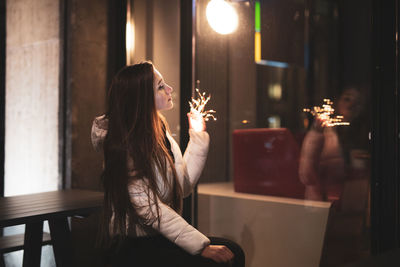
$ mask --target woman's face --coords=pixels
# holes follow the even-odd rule
[[[343,115],[344,119],[348,121],[352,120],[359,115],[362,109],[361,97],[359,92],[355,89],[351,88],[344,91],[339,100],[337,108],[339,113],[339,114]]]
[[[159,110],[168,110],[172,108],[173,106],[172,97],[171,93],[172,95],[173,88],[165,83],[165,82],[162,76],[159,71],[155,68],[154,69],[154,89],[155,101],[156,109]]]

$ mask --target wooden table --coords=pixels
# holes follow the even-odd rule
[[[16,225],[25,224],[24,250],[23,263],[24,267],[31,266],[40,267],[41,250],[43,231],[43,222],[48,219],[50,232],[56,263],[58,267],[63,266],[73,266],[72,256],[72,248],[70,236],[70,231],[68,223],[68,217],[75,216],[86,216],[101,209],[103,198],[103,193],[99,192],[74,189],[69,190],[64,190],[17,196],[0,198],[0,228]]]

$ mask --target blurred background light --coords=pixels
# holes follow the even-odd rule
[[[230,4],[223,0],[211,0],[208,4],[206,10],[206,16],[209,23],[213,30],[220,34],[229,34],[233,32],[237,29],[238,23],[238,16],[236,11]]]

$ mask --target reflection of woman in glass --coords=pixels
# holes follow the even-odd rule
[[[325,127],[321,119],[315,118],[312,128],[307,134],[304,140],[301,152],[299,171],[299,175],[306,188],[305,198],[313,200],[333,201],[326,230],[323,251],[321,257],[320,265],[325,267],[338,266],[361,258],[368,250],[368,209],[369,164],[368,141],[368,119],[363,111],[365,100],[365,95],[361,94],[359,90],[352,88],[347,88],[337,101],[336,109],[346,122],[350,122],[350,126]]]
[[[359,90],[352,88],[348,88],[343,93],[338,100],[336,108],[339,114],[343,116],[343,121],[350,122],[350,126],[324,127],[324,121],[316,117],[311,129],[304,139],[301,151],[299,170],[299,175],[300,179],[305,186],[305,198],[313,200],[326,200],[333,201],[339,199],[342,191],[344,183],[350,163],[350,155],[353,151],[367,148],[367,131],[365,122],[361,116],[363,105],[363,100]]]
[[[243,251],[235,244],[217,245],[185,221],[180,214],[182,207],[182,197],[190,194],[202,171],[208,151],[209,136],[205,130],[205,123],[203,130],[199,132],[189,129],[190,141],[183,157],[178,145],[170,135],[166,122],[158,111],[171,109],[173,105],[171,93],[173,89],[165,83],[164,79],[150,62],[124,67],[115,77],[109,91],[108,100],[108,110],[106,114],[95,119],[92,129],[92,140],[95,147],[104,150],[104,162],[103,183],[105,192],[104,213],[102,232],[102,240],[113,252],[112,262],[117,266],[221,266],[216,263],[233,263],[240,267],[245,256],[238,255]],[[234,256],[231,250],[236,251]]]

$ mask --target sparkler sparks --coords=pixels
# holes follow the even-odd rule
[[[322,126],[329,127],[337,126],[350,125],[350,123],[348,122],[343,121],[343,116],[338,115],[334,116],[334,108],[332,108],[333,102],[329,99],[325,99],[323,100],[324,104],[323,103],[322,107],[314,106],[313,109],[303,109],[304,112],[308,112],[314,116],[322,120]]]
[[[195,100],[193,97],[191,101],[189,101],[192,128],[196,131],[202,131],[203,129],[203,118],[205,122],[210,120],[208,119],[212,119],[215,121],[218,119],[213,115],[217,112],[213,110],[206,110],[205,112],[205,106],[211,98],[211,96],[210,95],[206,97],[205,96],[205,92],[201,93],[200,92],[196,87],[196,91],[198,96]]]

